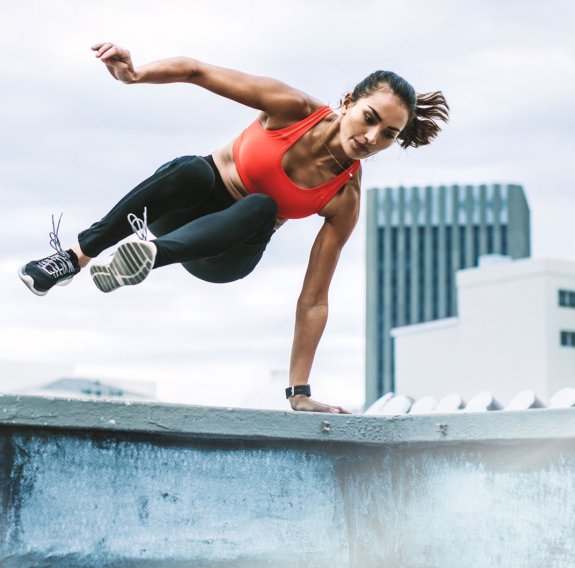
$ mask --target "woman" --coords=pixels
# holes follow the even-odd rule
[[[393,73],[380,71],[371,74],[343,99],[339,115],[311,96],[274,79],[249,75],[238,71],[217,67],[184,57],[162,60],[134,68],[129,51],[111,43],[100,43],[92,47],[114,78],[128,84],[188,82],[260,111],[257,120],[229,144],[204,157],[190,156],[175,159],[159,168],[155,174],[132,190],[101,220],[79,234],[77,245],[66,251],[60,246],[56,226],[51,236],[56,253],[38,261],[31,261],[19,270],[21,279],[36,295],[45,295],[55,284],[66,284],[99,253],[128,236],[133,229],[142,240],[120,244],[110,264],[92,264],[91,273],[98,288],[105,292],[141,282],[152,269],[179,262],[192,274],[209,282],[230,282],[246,276],[256,267],[273,233],[285,220],[319,214],[325,219],[311,250],[308,267],[298,302],[290,368],[290,386],[285,392],[294,410],[347,413],[344,409],[311,400],[308,381],[315,352],[328,318],[328,289],[343,246],[357,223],[360,201],[361,161],[399,142],[403,148],[428,144],[439,132],[438,120],[448,120],[448,106],[440,91],[419,96],[405,80]],[[147,221],[157,238],[146,241]]]

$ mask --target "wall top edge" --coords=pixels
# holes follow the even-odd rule
[[[392,416],[338,415],[284,411],[192,406],[167,403],[71,399],[0,394],[0,427],[30,427],[35,429],[76,431],[81,430],[102,431],[119,436],[122,432],[183,438],[240,439],[246,440],[330,442],[369,445],[393,445],[398,444],[503,441],[575,438],[575,408],[563,409],[534,409],[523,411],[495,411],[479,413],[464,413]]]

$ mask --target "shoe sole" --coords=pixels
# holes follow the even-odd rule
[[[151,243],[147,242],[128,242],[119,246],[110,264],[100,265],[92,265],[90,273],[95,284],[103,293],[108,293],[117,289],[123,286],[135,285],[141,283],[148,275],[152,269],[156,254],[155,246]]]
[[[29,275],[24,272],[24,267],[22,267],[18,270],[18,274],[23,283],[28,287],[31,292],[38,296],[45,296],[50,290],[40,290],[35,288],[34,285],[35,283],[33,278]],[[68,285],[72,281],[73,277],[71,277],[57,283],[56,285],[63,286]]]

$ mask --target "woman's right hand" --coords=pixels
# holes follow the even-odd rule
[[[342,414],[351,414],[351,412],[341,407],[328,405],[316,401],[304,395],[294,395],[288,399],[293,410],[298,411],[318,412]]]
[[[108,42],[104,42],[93,45],[91,49],[96,52],[96,57],[100,59],[105,65],[114,78],[125,83],[132,83],[136,81],[136,75],[131,58],[130,52],[126,49]]]

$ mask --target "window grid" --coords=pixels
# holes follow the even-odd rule
[[[558,294],[559,298],[559,306],[566,307],[575,308],[575,291],[565,290],[559,290]]]
[[[571,347],[575,347],[575,331],[561,331],[560,333],[561,337],[560,342],[561,342],[561,346]]]

